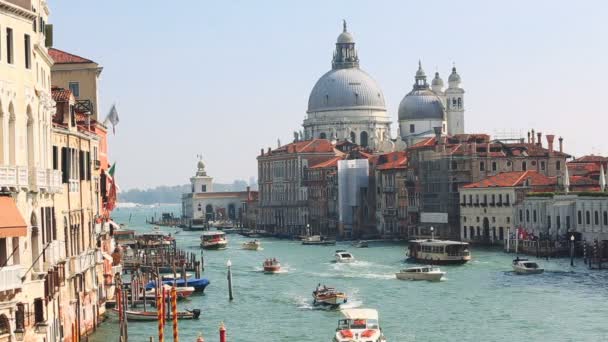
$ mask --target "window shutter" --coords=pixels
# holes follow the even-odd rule
[[[62,168],[61,167],[62,175],[62,179],[63,183],[68,183],[69,179],[69,171],[68,169],[69,165],[68,150],[65,146],[61,148]]]
[[[81,180],[85,180],[86,175],[85,164],[85,156],[84,151],[79,151],[79,179]]]
[[[52,152],[53,154],[53,168],[54,170],[58,170],[59,165],[58,162],[58,148],[57,146],[53,146]]]
[[[105,171],[104,170],[101,174],[100,183],[100,190],[102,198],[104,203],[107,201],[107,177],[105,173]]]
[[[15,327],[16,327],[15,331],[18,332],[23,332],[25,327],[25,310],[24,305],[23,303],[19,303],[16,305],[17,309],[15,313]]]
[[[44,27],[45,37],[45,46],[48,47],[52,47],[53,45],[53,25],[51,24],[47,24],[43,26]],[[41,29],[42,30],[42,26]]]
[[[44,321],[44,303],[42,298],[35,298],[34,301],[34,313],[35,323],[43,323]]]
[[[91,180],[91,154],[90,152],[86,152],[86,180]]]

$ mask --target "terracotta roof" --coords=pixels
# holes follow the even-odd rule
[[[14,200],[8,196],[0,196],[0,238],[27,236],[27,225],[19,211]]]
[[[282,152],[293,153],[328,153],[336,151],[334,147],[329,140],[325,139],[314,139],[312,140],[295,142],[290,144],[284,145],[276,149],[271,151],[271,153],[278,153]]]
[[[56,87],[52,87],[51,91],[53,100],[57,102],[67,102],[69,101],[71,96],[72,96],[72,92],[70,90],[62,88]]]
[[[608,162],[608,157],[599,156],[595,155],[591,154],[593,155],[588,155],[580,157],[571,161],[570,163],[595,163]]]
[[[569,171],[574,174],[582,174],[599,173],[600,171],[600,165],[599,163],[587,162],[580,162],[576,163],[568,162],[567,165]]]
[[[402,151],[396,151],[398,152],[393,152],[382,155],[379,156],[378,161],[376,168],[378,170],[403,169],[407,168],[407,157],[406,152]]]
[[[325,161],[323,161],[312,166],[310,168],[314,169],[332,167],[337,167],[338,161],[342,160],[345,158],[343,156],[339,156]]]
[[[535,171],[516,171],[514,172],[504,172],[487,178],[475,183],[473,183],[463,186],[463,188],[477,188],[500,187],[509,187],[522,186],[526,180],[529,180],[529,184],[532,186],[548,186],[557,184],[557,179],[554,177],[548,177]]]
[[[49,48],[48,51],[49,54],[56,64],[72,64],[91,63],[95,63],[94,61],[72,54],[64,51],[53,48]]]

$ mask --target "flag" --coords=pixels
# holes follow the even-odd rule
[[[107,211],[111,212],[115,207],[117,196],[118,187],[116,183],[115,176],[115,169],[116,163],[114,163],[110,168],[108,171],[107,176],[108,181],[110,182],[110,186],[107,199],[106,208]]]
[[[119,119],[118,112],[117,112],[115,104],[113,104],[109,112],[104,121],[104,125],[108,125],[108,122],[112,124],[113,132],[114,135],[115,133],[115,126],[119,123]]]

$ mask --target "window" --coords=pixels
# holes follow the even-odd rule
[[[467,228],[465,225],[463,228],[463,235],[464,239],[467,239]]]
[[[544,161],[541,161],[540,166],[541,170],[545,171],[544,170],[546,169],[546,165]]]
[[[579,210],[577,214],[578,218],[578,224],[582,224],[582,212]]]
[[[526,222],[530,222],[530,213],[528,209],[526,209]]]
[[[410,133],[414,133],[415,131],[415,126],[414,124],[410,124],[410,125],[409,129]]]
[[[69,82],[69,90],[73,93],[74,97],[79,97],[79,82]]]
[[[524,160],[521,165],[521,170],[523,171],[527,171],[527,164]]]
[[[26,34],[24,36],[25,62],[25,66],[27,69],[31,69],[31,45],[30,36]]]
[[[480,162],[479,167],[480,171],[485,171],[485,164],[484,162]]]
[[[492,162],[492,171],[497,171],[497,164],[496,162]]]
[[[533,222],[535,222],[536,224],[537,220],[537,214],[536,210],[533,210]]]
[[[480,218],[478,215],[476,218],[477,223],[478,222],[480,222]]]
[[[58,148],[57,146],[53,146],[52,151],[52,157],[53,159],[52,163],[54,171],[59,169],[59,157]]]
[[[547,224],[548,228],[551,228],[551,216],[547,216]]]
[[[566,229],[568,229],[569,231],[570,227],[570,216],[568,216],[570,215],[566,216]]]
[[[604,211],[603,214],[603,223],[604,225],[608,225],[608,212],[606,211]]]
[[[558,216],[556,216],[556,225],[557,229],[560,229],[561,227],[561,218],[558,214]]]
[[[599,213],[600,212],[596,211],[594,213],[594,223],[595,225],[599,225]]]
[[[503,198],[502,199],[502,194],[499,194],[498,197],[498,203],[502,204]]]
[[[201,187],[201,192],[206,192],[206,186],[204,183]]]
[[[506,222],[509,223],[510,223],[510,218],[508,215],[506,218]]]
[[[43,323],[45,322],[44,315],[44,303],[43,298],[35,298],[34,301],[34,309],[35,323]]]
[[[586,211],[586,223],[588,226],[591,222],[590,215],[590,211]]]
[[[7,63],[12,64],[13,64],[13,30],[10,28],[6,28],[6,39]]]
[[[506,203],[505,203],[506,205],[510,205],[510,195],[508,194],[506,194]]]
[[[452,170],[456,170],[458,165],[456,161],[452,161],[451,164],[451,166]]]
[[[463,217],[463,222],[466,222],[467,220],[466,216]]]
[[[556,170],[561,170],[561,165],[560,161],[557,161],[556,164]]]
[[[492,222],[495,223],[496,222],[496,218],[494,217],[492,217]]]

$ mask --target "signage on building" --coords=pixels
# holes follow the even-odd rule
[[[446,213],[434,212],[423,212],[420,217],[420,221],[423,223],[448,223],[448,214]]]

